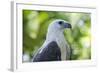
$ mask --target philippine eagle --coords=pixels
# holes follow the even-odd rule
[[[43,44],[39,49],[36,54],[35,54],[33,58],[33,62],[37,62],[48,61],[59,61],[66,60],[70,60],[71,50],[66,40],[65,39],[64,34],[63,33],[65,28],[71,28],[71,24],[64,20],[60,19],[55,19],[57,20],[52,21],[49,26],[48,29],[45,42]]]

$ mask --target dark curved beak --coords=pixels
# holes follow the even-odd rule
[[[72,28],[71,24],[69,23],[65,23],[64,26],[64,28]]]

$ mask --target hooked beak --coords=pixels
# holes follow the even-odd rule
[[[71,24],[69,23],[65,23],[64,26],[64,28],[72,28]]]

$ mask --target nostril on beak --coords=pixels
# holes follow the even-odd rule
[[[72,28],[71,24],[69,23],[65,23],[64,27],[67,28]]]

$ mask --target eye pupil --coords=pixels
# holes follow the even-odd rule
[[[63,24],[63,22],[61,21],[59,21],[59,24]]]

